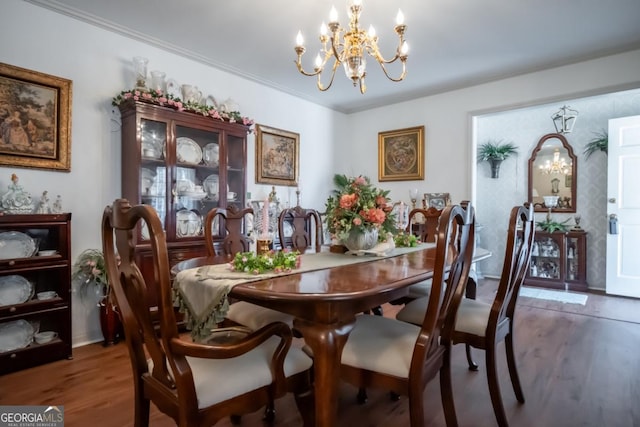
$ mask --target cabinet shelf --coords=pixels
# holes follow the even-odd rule
[[[29,282],[33,291],[31,297],[25,302],[0,306],[0,326],[4,326],[0,332],[11,334],[15,326],[27,322],[32,326],[27,332],[47,331],[55,331],[59,336],[47,346],[33,342],[33,337],[28,337],[31,341],[26,347],[0,352],[0,375],[57,360],[72,357],[71,336],[71,264],[70,229],[71,213],[66,214],[50,214],[6,215],[0,216],[0,232],[13,231],[23,233],[39,241],[39,250],[57,250],[56,255],[40,256],[36,255],[24,258],[0,260],[0,277],[15,275],[20,276]],[[45,300],[38,300],[36,294],[44,291],[55,291],[58,296]]]

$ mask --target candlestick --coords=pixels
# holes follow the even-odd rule
[[[262,219],[262,234],[261,238],[264,239],[268,239],[269,233],[269,199],[267,198],[264,202],[263,208]]]

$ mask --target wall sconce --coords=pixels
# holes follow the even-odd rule
[[[559,111],[555,113],[551,116],[557,133],[563,134],[572,132],[574,126],[577,119],[578,111],[572,109],[567,106],[563,106]]]

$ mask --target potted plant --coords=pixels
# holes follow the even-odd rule
[[[606,155],[608,152],[608,132],[604,129],[599,132],[594,132],[595,137],[588,142],[585,146],[584,153],[587,159],[593,154],[598,151],[603,151]]]
[[[72,282],[77,286],[79,295],[82,299],[86,299],[89,294],[95,293],[98,300],[97,304],[100,309],[100,319],[101,327],[104,338],[104,346],[116,343],[122,335],[122,327],[116,309],[115,305],[110,298],[110,289],[103,252],[96,249],[87,249],[80,254],[73,265],[72,278]]]
[[[501,163],[511,155],[517,153],[517,148],[512,142],[489,141],[479,146],[478,151],[478,161],[489,161],[491,165],[491,178],[499,178],[499,170]]]
[[[389,203],[388,195],[389,191],[376,188],[370,182],[369,178],[364,176],[353,177],[337,174],[334,177],[335,190],[326,203],[326,219],[329,232],[350,250],[354,251],[371,249],[379,240],[386,241],[389,233],[393,234],[395,230],[395,216],[392,212],[392,207]]]
[[[567,231],[568,227],[567,222],[571,219],[569,218],[562,222],[558,222],[548,217],[545,221],[536,222],[536,224],[541,230],[546,232],[551,233],[558,231],[562,231],[563,232]]]

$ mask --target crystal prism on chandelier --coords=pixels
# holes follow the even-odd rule
[[[374,27],[370,26],[368,32],[360,28],[360,16],[362,9],[362,0],[350,0],[348,8],[349,24],[347,29],[342,28],[338,21],[338,15],[334,6],[331,10],[328,27],[323,21],[320,31],[321,48],[316,58],[313,72],[304,71],[301,61],[302,57],[306,50],[301,32],[298,32],[295,49],[297,56],[296,65],[299,72],[307,76],[317,76],[317,86],[320,91],[327,91],[333,83],[336,71],[340,64],[343,64],[347,77],[353,81],[353,86],[359,86],[362,95],[366,92],[365,78],[366,74],[366,62],[365,53],[372,57],[378,62],[387,78],[395,82],[403,81],[406,74],[406,61],[408,57],[408,45],[404,38],[406,27],[404,23],[404,16],[399,9],[394,29],[399,39],[394,58],[387,60],[381,54],[378,47],[378,39]],[[401,62],[402,71],[397,78],[391,76],[385,66],[399,60]],[[321,82],[321,77],[327,63],[332,57],[334,59],[331,69],[331,75],[326,86]]]

